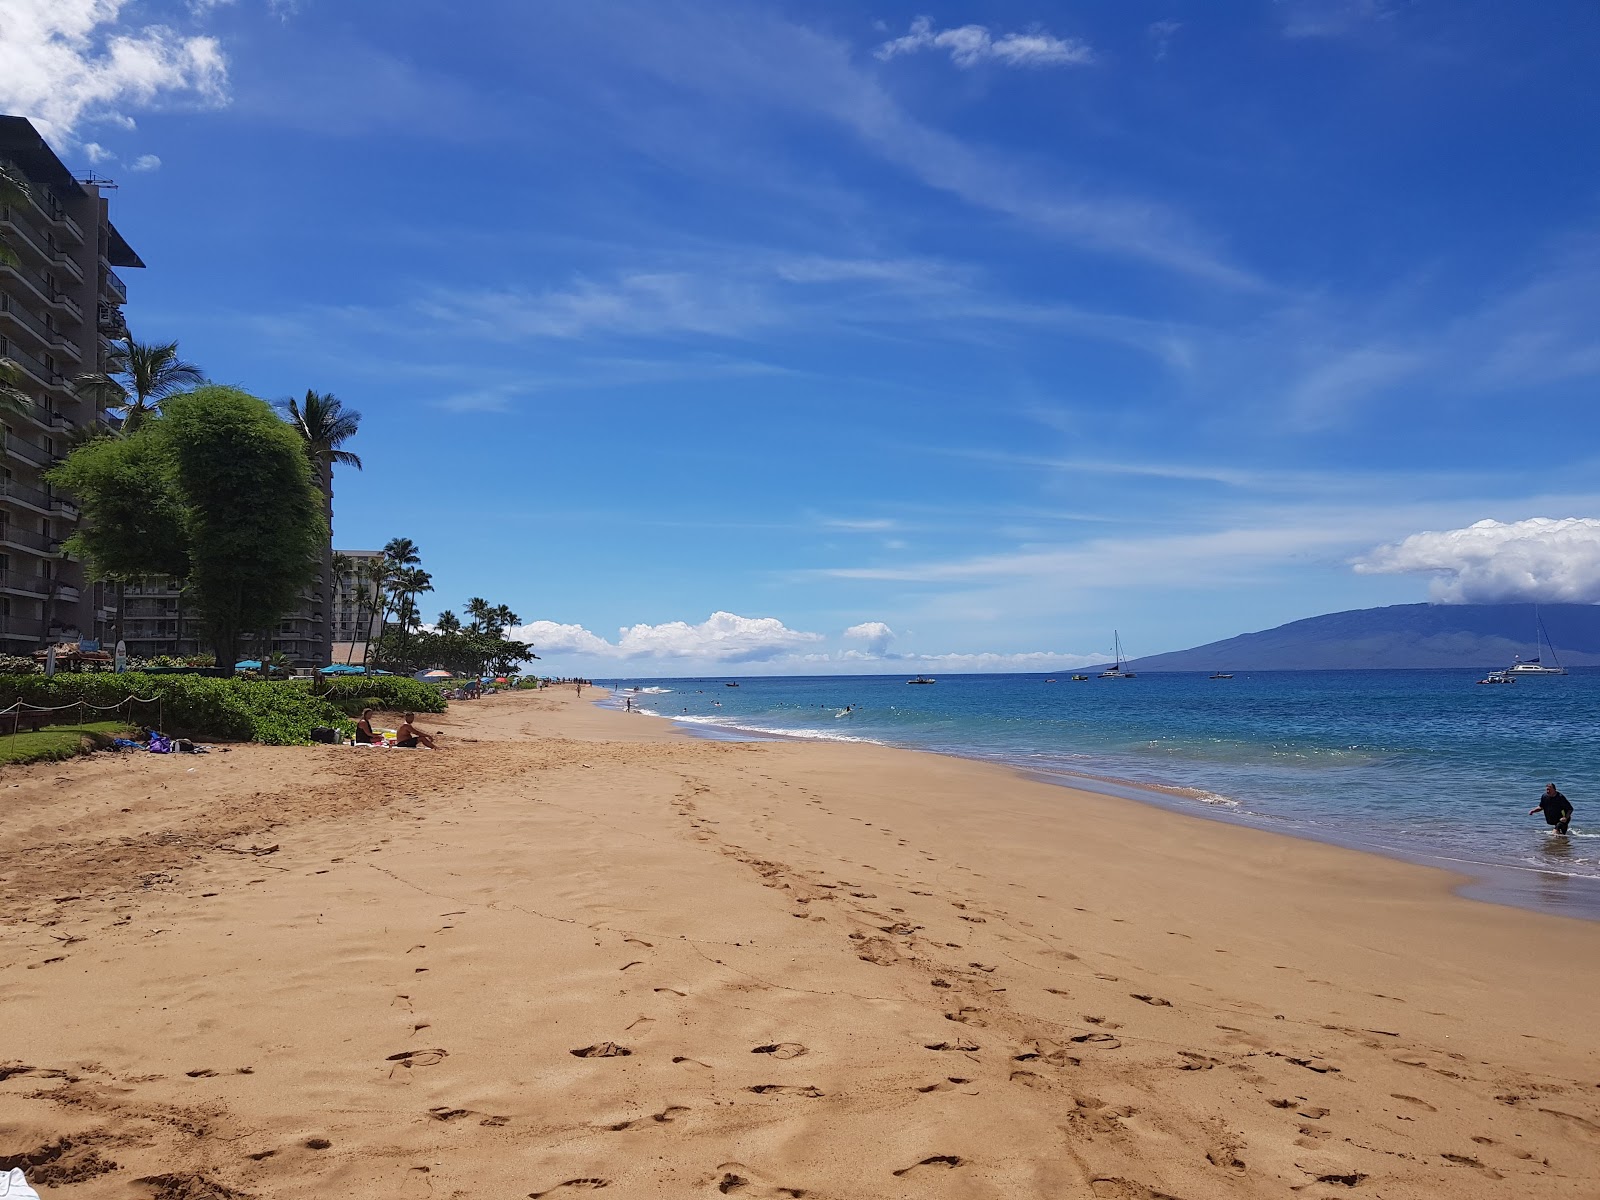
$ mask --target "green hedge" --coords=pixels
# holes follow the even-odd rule
[[[194,738],[298,745],[309,741],[310,729],[323,725],[353,731],[352,725],[335,706],[303,684],[213,678],[185,675],[116,674],[103,672],[28,676],[0,676],[0,708],[19,701],[46,708],[83,701],[90,705],[113,706],[130,695],[160,698],[160,705],[133,705],[104,716],[126,716],[133,723],[153,726],[159,722],[166,733]]]
[[[363,706],[398,711],[441,713],[447,708],[440,688],[402,676],[362,676],[346,675],[330,677],[325,684],[319,684],[318,689],[325,692],[329,700],[347,711],[360,712]],[[353,711],[346,705],[354,705]]]

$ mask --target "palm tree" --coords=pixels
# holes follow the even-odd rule
[[[150,344],[136,342],[130,336],[123,339],[117,349],[107,355],[103,371],[76,376],[73,384],[80,392],[98,396],[107,407],[122,409],[122,433],[131,434],[150,416],[158,414],[163,401],[171,395],[203,383],[206,377],[199,367],[178,357],[178,343]]]
[[[462,629],[461,621],[452,610],[445,610],[439,614],[435,626],[437,632],[444,634],[453,634],[460,633]]]
[[[307,390],[303,402],[291,398],[280,405],[287,415],[289,423],[300,435],[324,499],[324,514],[330,537],[323,561],[327,590],[319,641],[331,654],[333,609],[337,586],[332,558],[331,534],[333,518],[333,466],[340,465],[362,469],[361,458],[339,447],[356,435],[361,421],[360,412],[345,409],[339,400],[331,394]]]
[[[341,582],[345,576],[351,574],[354,568],[354,561],[345,552],[333,551],[329,560],[330,574],[330,601],[328,615],[330,630],[332,630],[337,614],[336,608]],[[330,636],[330,656],[332,640]]]
[[[401,599],[401,593],[395,585],[396,577],[400,571],[420,564],[420,552],[414,541],[405,537],[392,538],[384,547],[382,560],[378,560],[382,571],[379,594],[380,604],[378,610],[381,614],[379,628],[379,639],[380,643],[386,631],[390,617],[397,612]]]
[[[0,160],[0,206],[19,207],[29,194],[28,181],[14,165],[7,161]],[[19,260],[13,248],[0,239],[0,265],[16,266]]]
[[[471,632],[482,632],[486,629],[492,610],[488,601],[480,597],[472,597],[466,603],[464,607],[466,613],[471,619]]]
[[[363,561],[357,569],[357,583],[356,604],[358,635],[363,647],[363,668],[365,669],[373,640],[371,633],[371,618],[386,611],[389,570],[387,560],[383,558],[371,558]],[[354,641],[346,658],[348,663],[353,655]]]

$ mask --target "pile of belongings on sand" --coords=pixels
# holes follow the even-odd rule
[[[146,728],[135,739],[115,738],[112,744],[115,750],[136,750],[159,754],[179,753],[210,754],[210,747],[182,738],[173,738],[168,735]]]

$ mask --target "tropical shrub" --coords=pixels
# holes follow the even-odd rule
[[[315,726],[329,726],[353,733],[353,726],[338,708],[303,684],[229,679],[188,675],[115,674],[106,672],[0,677],[0,708],[20,700],[43,708],[84,703],[86,719],[116,715],[140,725],[160,726],[166,733],[193,738],[283,744],[304,744]],[[121,704],[130,695],[151,703]]]
[[[329,701],[342,707],[347,703],[360,702],[351,711],[358,713],[364,707],[387,710],[438,713],[446,711],[446,703],[439,688],[400,675],[347,676],[335,676],[317,688]]]

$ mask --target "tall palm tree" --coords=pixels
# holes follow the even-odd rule
[[[466,602],[464,609],[471,620],[471,632],[482,632],[486,629],[492,610],[488,601],[480,597],[472,597]]]
[[[279,405],[287,415],[289,423],[300,435],[324,499],[324,516],[329,529],[329,541],[324,553],[322,565],[326,591],[319,641],[331,656],[333,610],[337,587],[332,560],[333,486],[333,469],[335,465],[350,466],[360,471],[362,463],[358,455],[339,448],[357,434],[361,419],[359,411],[345,409],[341,401],[331,394],[308,390],[302,402],[291,398]]]
[[[128,336],[106,357],[102,371],[76,376],[74,386],[81,392],[99,397],[106,406],[122,409],[122,433],[131,434],[150,416],[158,414],[163,401],[171,395],[203,383],[206,377],[200,367],[179,358],[177,341],[160,344],[139,343]]]
[[[330,574],[330,582],[328,620],[332,630],[337,616],[337,602],[343,578],[354,570],[354,561],[345,552],[333,551],[329,560]]]
[[[445,610],[439,614],[435,626],[438,632],[444,634],[453,634],[461,632],[462,626],[458,617],[452,610]]]
[[[365,669],[372,644],[371,628],[372,618],[386,612],[389,571],[387,560],[383,558],[371,558],[363,561],[357,568],[358,587],[356,597],[357,622],[360,640],[363,647],[363,669]],[[346,663],[353,657],[353,641]]]

